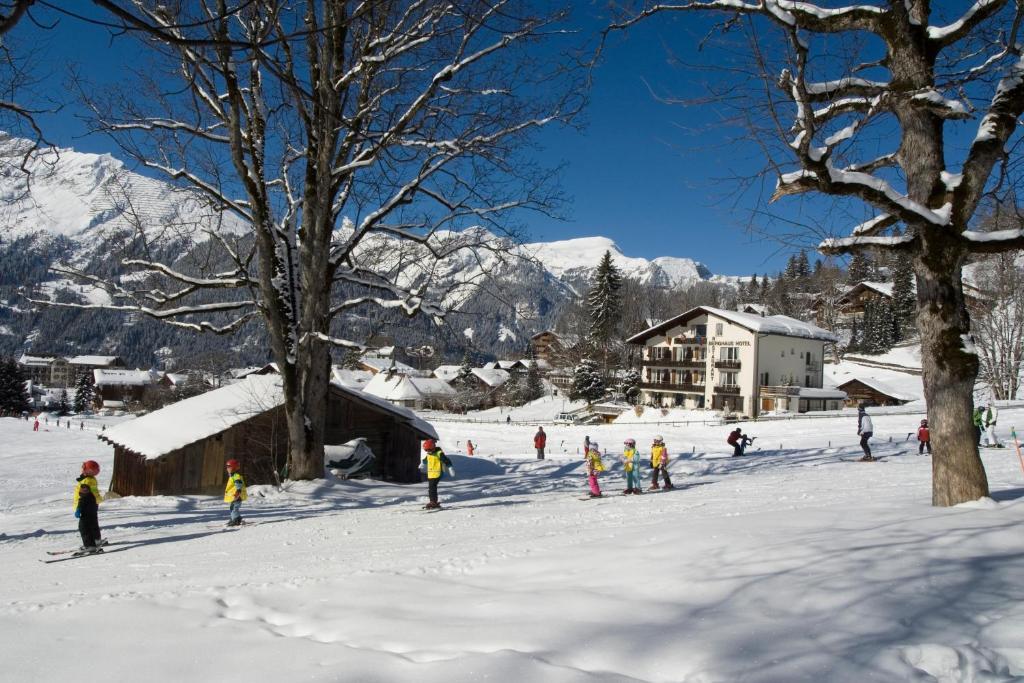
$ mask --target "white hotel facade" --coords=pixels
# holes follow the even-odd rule
[[[626,342],[643,346],[641,379],[642,403],[653,406],[724,410],[751,417],[770,411],[840,410],[846,395],[841,391],[823,388],[823,361],[825,344],[837,340],[831,333],[814,325],[785,316],[763,316],[708,307],[698,307],[633,335]]]

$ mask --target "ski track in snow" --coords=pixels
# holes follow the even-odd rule
[[[435,423],[459,476],[441,483],[442,512],[424,512],[425,488],[366,481],[290,483],[285,491],[253,486],[242,514],[259,525],[228,532],[212,526],[227,519],[225,504],[211,497],[179,496],[111,499],[101,505],[100,526],[125,551],[43,566],[44,551],[74,547],[79,541],[69,495],[79,463],[88,456],[101,462],[100,486],[107,484],[113,452],[87,431],[31,431],[30,422],[0,418],[0,553],[5,571],[0,590],[0,635],[10,648],[0,680],[128,680],[143,671],[151,681],[219,680],[434,681],[991,681],[1024,680],[1024,551],[1024,475],[1013,449],[983,451],[994,498],[943,510],[930,506],[930,461],[905,439],[917,417],[877,415],[874,450],[887,461],[872,464],[840,461],[859,455],[853,417],[743,425],[759,438],[746,458],[727,458],[726,427],[633,425],[548,426],[549,460],[534,460],[530,425]],[[624,437],[636,438],[645,461],[654,432],[666,436],[676,490],[620,497],[625,482],[615,455]],[[581,501],[585,475],[576,452],[586,433],[607,451],[602,500]],[[457,445],[472,437],[482,457],[467,458]],[[1003,435],[1024,410],[1007,410],[1001,416]]]

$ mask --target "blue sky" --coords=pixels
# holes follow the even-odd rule
[[[749,195],[736,200],[732,176],[757,170],[763,164],[755,149],[728,143],[731,130],[718,123],[723,113],[715,105],[681,106],[660,101],[653,93],[690,98],[704,94],[700,80],[718,77],[715,73],[683,70],[670,64],[670,52],[686,62],[709,64],[729,56],[714,48],[699,52],[694,47],[711,25],[711,19],[689,15],[677,19],[653,21],[613,37],[595,73],[583,130],[552,130],[541,135],[544,160],[552,164],[565,163],[562,185],[571,202],[564,210],[564,222],[532,214],[523,218],[531,241],[600,235],[612,238],[626,255],[647,257],[666,256],[688,257],[703,262],[716,273],[747,275],[782,269],[790,250],[747,233],[744,228],[755,202]],[[33,37],[43,40],[57,78],[66,64],[82,63],[87,77],[100,84],[122,78],[135,53],[131,40],[111,38],[105,30],[65,19],[53,32],[32,31]],[[85,136],[72,105],[45,120],[47,134],[53,142],[84,151],[118,153],[113,143],[103,136]],[[600,2],[577,14],[576,21],[584,35],[602,25]]]

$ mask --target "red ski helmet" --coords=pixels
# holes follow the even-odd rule
[[[428,439],[423,442],[423,451],[433,451],[436,447],[436,442],[432,439]]]
[[[225,464],[226,468],[232,471],[236,471],[240,469],[240,462],[236,459],[229,459]]]
[[[92,460],[88,460],[83,462],[82,467],[82,472],[90,476],[96,476],[100,471],[100,465],[96,461]]]

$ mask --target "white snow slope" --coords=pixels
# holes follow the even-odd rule
[[[1024,476],[1013,449],[984,451],[993,497],[947,510],[930,507],[930,463],[906,437],[920,416],[878,414],[875,451],[887,459],[873,464],[843,461],[858,455],[853,416],[751,424],[758,449],[741,459],[725,458],[724,427],[629,425],[548,428],[549,460],[534,460],[531,425],[436,422],[444,446],[453,454],[457,478],[440,484],[445,511],[422,512],[425,487],[336,480],[289,485],[284,492],[254,486],[242,513],[258,525],[224,532],[225,504],[211,497],[123,498],[102,503],[100,522],[112,544],[105,555],[43,565],[47,550],[74,548],[79,543],[69,495],[79,462],[89,456],[101,461],[101,486],[107,483],[112,455],[93,432],[52,428],[35,434],[23,420],[0,418],[0,561],[0,642],[4,643],[3,681],[400,681],[433,682],[754,681],[1010,681],[1024,678]],[[645,460],[655,428],[672,450],[675,491],[582,501],[583,475],[576,452],[585,433],[613,454],[628,435],[637,439]],[[601,478],[607,494],[624,488],[619,464]],[[1000,428],[1024,422],[1024,410],[1004,409]],[[458,456],[466,437],[476,441],[478,457]]]

